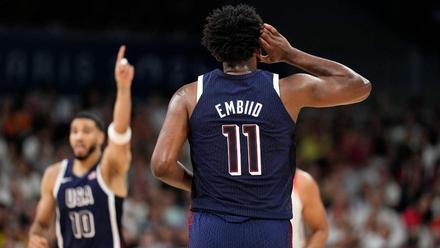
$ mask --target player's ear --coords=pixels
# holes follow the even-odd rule
[[[105,133],[102,131],[99,132],[98,140],[100,147],[105,141],[106,136]]]
[[[260,57],[262,53],[262,49],[261,48],[257,48],[254,53],[255,56],[257,60],[257,62],[260,62]]]

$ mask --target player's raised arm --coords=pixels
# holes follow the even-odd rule
[[[188,171],[184,170],[182,166],[178,165],[178,159],[184,143],[187,139],[189,126],[188,128],[188,101],[192,96],[195,100],[194,88],[195,90],[194,84],[190,84],[184,86],[176,92],[169,103],[167,115],[158,138],[151,160],[151,168],[153,173],[157,178],[170,185],[187,191],[191,191],[191,184],[192,176]]]
[[[108,145],[105,150],[103,160],[103,166],[102,170],[105,175],[124,175],[129,168],[131,157],[130,143],[131,135],[130,123],[131,115],[131,87],[134,74],[134,67],[124,58],[125,50],[125,46],[121,46],[118,53],[115,68],[115,77],[117,89],[115,105],[114,104],[113,120],[108,129]]]
[[[36,214],[35,218],[31,226],[29,234],[29,240],[28,247],[31,248],[49,247],[48,238],[48,232],[53,222],[53,218],[55,213],[56,201],[53,194],[53,189],[58,172],[58,165],[54,165],[47,168],[44,174],[41,187],[41,197],[38,203]]]
[[[298,73],[280,80],[281,97],[288,98],[295,93],[295,103],[296,107],[326,107],[349,104],[359,102],[367,98],[371,90],[371,85],[369,81],[351,69],[339,63],[308,54],[297,49],[291,46],[287,39],[280,34],[274,27],[268,24],[264,24],[261,35],[260,40],[262,48],[267,52],[267,56],[259,55],[260,62],[269,63],[284,62],[302,69],[311,74]]]

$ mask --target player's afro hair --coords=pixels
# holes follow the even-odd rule
[[[259,38],[263,22],[261,18],[256,12],[254,8],[248,5],[240,4],[241,5],[234,6],[228,5],[218,9],[215,9],[206,19],[207,22],[204,27],[203,34],[202,43],[219,62],[237,62],[244,61],[252,57],[256,50],[260,48]]]

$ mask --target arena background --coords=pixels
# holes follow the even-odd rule
[[[93,109],[99,111],[109,124],[111,118],[115,88],[113,69],[116,52],[121,43],[128,45],[127,58],[137,67],[133,88],[133,160],[129,179],[130,193],[126,203],[123,221],[124,233],[130,247],[185,247],[187,239],[186,221],[188,201],[188,194],[163,185],[151,175],[149,161],[166,109],[170,95],[183,84],[194,81],[197,75],[219,66],[199,43],[204,19],[213,8],[240,1],[163,0],[159,1],[46,1],[0,0],[0,247],[25,247],[29,225],[33,219],[42,174],[48,165],[71,154],[67,139],[70,117],[80,109]],[[330,228],[328,247],[440,247],[440,12],[440,1],[363,0],[305,1],[262,1],[246,1],[256,7],[263,20],[274,25],[299,49],[344,63],[368,78],[373,84],[372,94],[365,102],[352,106],[317,110],[307,109],[301,114],[298,123],[298,166],[310,172],[318,182],[327,211]],[[285,75],[298,71],[282,64],[261,67]],[[185,164],[190,164],[187,149],[181,156]]]

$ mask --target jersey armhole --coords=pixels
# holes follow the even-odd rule
[[[120,248],[121,241],[120,238],[122,234],[121,235],[120,230],[118,227],[117,216],[115,199],[118,198],[122,198],[117,196],[116,195],[107,185],[102,177],[101,170],[101,164],[99,164],[96,169],[97,179],[97,181],[101,189],[104,191],[108,198],[107,202],[109,210],[110,219],[112,235],[113,239],[113,244],[115,248]]]
[[[276,93],[281,104],[282,105],[285,112],[289,117],[289,120],[293,123],[291,124],[295,125],[296,121],[293,119],[283,102],[281,98],[280,91],[279,78],[279,74],[275,73],[273,73],[273,86],[274,90]]]
[[[53,190],[53,195],[55,199],[56,199],[61,183],[61,182],[64,177],[68,162],[68,161],[69,160],[65,159],[61,162],[59,170],[55,183]]]
[[[101,169],[101,164],[99,164],[96,169],[97,176],[97,180],[99,185],[104,192],[109,196],[115,196],[114,192],[113,192],[105,182],[102,176]]]
[[[198,103],[203,93],[203,86],[204,88],[203,81],[204,75],[199,75],[196,84],[196,101],[193,108],[190,116],[188,116],[189,123],[190,122],[191,122],[192,117],[198,106]]]

